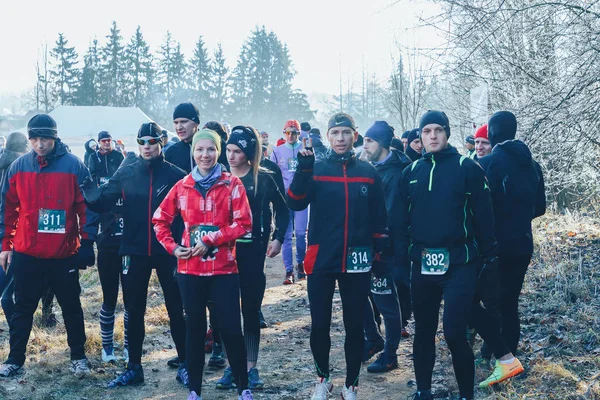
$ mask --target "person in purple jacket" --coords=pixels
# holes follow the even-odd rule
[[[304,280],[306,276],[304,269],[304,261],[306,250],[306,234],[308,222],[308,208],[301,211],[294,211],[290,210],[290,222],[285,235],[282,251],[286,275],[283,285],[293,284],[295,280],[293,264],[292,236],[295,231],[296,245],[297,277],[300,280]],[[275,148],[271,154],[270,159],[278,165],[282,172],[285,189],[287,191],[292,181],[297,169],[298,163],[298,153],[301,148],[299,137],[301,129],[300,123],[296,120],[288,120],[284,127],[284,132],[286,143]]]

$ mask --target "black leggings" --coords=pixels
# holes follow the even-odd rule
[[[331,343],[330,331],[332,314],[332,302],[337,280],[342,303],[344,328],[346,336],[344,346],[347,369],[345,387],[358,386],[358,382],[364,348],[364,337],[363,330],[365,306],[370,289],[371,273],[340,273],[336,274],[309,274],[307,285],[311,316],[311,326],[310,343],[318,376],[329,378],[329,359]]]
[[[466,331],[474,299],[476,283],[476,264],[472,263],[464,265],[451,265],[446,274],[438,276],[432,275],[421,275],[421,263],[413,263],[411,286],[412,302],[416,328],[413,347],[414,366],[418,391],[430,390],[435,359],[435,337],[438,326],[439,310],[442,298],[444,299],[443,325],[444,336],[452,356],[453,365],[461,396],[469,400],[473,398],[474,373],[474,356],[466,337]]]
[[[175,344],[180,361],[185,362],[186,324],[183,314],[183,309],[181,295],[175,278],[176,258],[171,256],[163,255],[154,256],[130,256],[130,267],[123,270],[123,286],[124,296],[127,300],[126,307],[128,314],[128,335],[130,363],[135,364],[141,364],[142,348],[145,332],[144,317],[146,309],[148,286],[152,270],[155,269],[162,288],[165,302],[170,321],[171,334]]]
[[[239,279],[238,274],[206,276],[199,276],[184,274],[178,274],[178,281],[182,296],[187,318],[187,329],[186,342],[188,371],[190,380],[189,389],[201,395],[204,364],[204,345],[206,330],[206,307],[209,300],[213,303],[212,308],[219,317],[216,322],[223,342],[228,351],[228,357],[237,385],[239,394],[248,387],[248,378],[246,368],[246,351],[241,328],[239,299]]]
[[[520,338],[520,321],[518,309],[519,299],[521,291],[529,264],[531,260],[531,255],[522,255],[512,256],[501,254],[499,256],[499,272],[502,296],[500,310],[502,318],[502,336],[511,353],[516,354],[517,349]]]

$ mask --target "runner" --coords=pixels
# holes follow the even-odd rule
[[[95,154],[96,151],[98,146],[97,142],[93,139],[89,139],[89,140],[85,142],[84,146],[85,150],[85,152],[83,160],[85,166],[88,167],[89,163],[89,159],[91,155]]]
[[[410,130],[407,130],[402,134],[401,139],[400,139],[403,145],[403,148],[397,150],[402,150],[400,151],[405,152],[408,146],[408,135],[410,134]]]
[[[316,161],[318,161],[326,157],[328,149],[323,143],[321,133],[318,128],[311,128],[309,136],[312,140],[313,150],[315,155]]]
[[[467,323],[470,317],[475,294],[477,265],[482,259],[485,267],[496,262],[496,246],[493,229],[489,229],[493,223],[493,213],[490,194],[483,172],[477,164],[466,156],[461,156],[454,147],[449,145],[450,127],[446,114],[439,111],[429,111],[422,116],[420,123],[421,138],[426,151],[425,155],[404,171],[400,185],[400,195],[395,198],[399,205],[395,218],[400,229],[396,254],[406,268],[412,263],[411,289],[415,326],[413,353],[417,387],[414,399],[432,399],[431,385],[435,356],[435,336],[437,331],[440,303],[444,298],[443,326],[445,339],[450,350],[461,399],[473,400],[474,370],[474,357],[466,336]]]
[[[473,135],[468,135],[465,139],[465,147],[467,151],[466,156],[472,159],[474,158],[476,154],[475,149],[475,141]]]
[[[302,122],[300,125],[300,133],[299,138],[300,140],[309,138],[311,129],[312,129],[310,123],[306,122]]]
[[[492,147],[488,138],[487,124],[485,124],[478,128],[474,136],[475,140],[475,149],[476,155],[474,159],[479,160],[485,156],[490,154],[492,150]]]
[[[253,229],[250,237],[246,236],[236,241],[236,258],[239,268],[242,309],[244,324],[244,336],[247,354],[248,385],[251,390],[263,389],[264,385],[256,368],[260,341],[260,322],[259,313],[266,286],[265,265],[265,255],[272,258],[280,253],[286,230],[289,224],[289,211],[282,193],[276,182],[274,173],[260,166],[261,152],[259,135],[252,127],[235,126],[227,143],[226,151],[232,175],[240,178],[246,190],[252,213]],[[265,251],[263,240],[267,223],[270,232],[271,218],[266,222],[264,216],[265,209],[272,205],[275,215],[275,229],[272,240]],[[217,389],[227,389],[233,387],[233,375],[229,366],[217,384]]]
[[[215,121],[208,121],[203,127],[203,129],[207,129],[215,131],[221,139],[221,148],[225,150],[226,143],[228,139],[229,135],[224,125],[219,122]],[[219,155],[218,163],[222,164],[228,171],[229,167],[227,156],[224,151]]]
[[[406,148],[405,153],[411,161],[416,161],[422,157],[422,153],[423,147],[420,136],[420,132],[418,128],[417,128],[410,131],[408,137],[407,135],[408,144]]]
[[[176,378],[180,383],[188,384],[188,376],[185,364],[185,323],[181,298],[178,286],[174,277],[176,266],[176,259],[167,253],[157,240],[149,218],[173,186],[185,176],[184,172],[175,166],[165,161],[162,152],[161,131],[158,125],[152,122],[142,124],[137,135],[139,156],[130,156],[106,184],[99,187],[92,181],[87,181],[82,187],[88,205],[97,212],[110,212],[118,200],[122,198],[123,233],[119,253],[122,257],[122,268],[123,290],[128,318],[127,323],[129,351],[129,359],[126,370],[108,384],[110,388],[138,384],[144,382],[144,375],[141,363],[142,349],[145,334],[144,317],[145,313],[149,280],[154,269],[161,285],[170,322],[170,328],[180,362]]]
[[[530,150],[521,140],[515,140],[517,125],[516,117],[508,111],[501,111],[493,114],[488,123],[488,136],[493,149],[491,154],[482,158],[480,163],[486,174],[491,189],[495,220],[495,232],[498,239],[499,272],[502,295],[500,300],[502,321],[502,336],[510,352],[516,354],[520,337],[520,323],[518,309],[518,301],[524,280],[533,251],[533,238],[531,228],[531,221],[545,213],[546,205],[544,181],[540,166],[532,157]]]
[[[110,211],[101,213],[97,226],[99,229],[97,241],[98,255],[98,271],[103,297],[103,303],[100,310],[100,324],[102,340],[102,361],[106,363],[115,363],[117,359],[114,353],[114,329],[115,315],[120,281],[123,285],[122,268],[122,262],[119,250],[123,233],[122,198],[118,198]],[[107,131],[101,131],[98,136],[99,149],[90,159],[89,168],[94,182],[99,186],[108,182],[124,160],[122,153],[112,149],[112,137]],[[128,315],[125,311],[124,319],[125,333],[123,351],[123,359],[128,361],[128,331],[127,327]]]
[[[364,362],[370,358],[378,351],[384,350],[373,363],[367,367],[367,372],[386,372],[398,368],[398,364],[396,352],[403,332],[406,332],[405,326],[410,315],[410,294],[409,281],[410,271],[399,263],[397,265],[392,258],[382,279],[374,278],[371,291],[376,304],[384,319],[386,337],[384,346],[380,346],[383,342],[375,324],[371,303],[367,302],[365,321],[365,334],[366,338]],[[388,224],[393,238],[399,228],[395,226],[393,217],[396,213],[395,207],[399,204],[394,199],[398,195],[399,183],[403,170],[412,162],[403,152],[390,150],[390,144],[393,137],[393,129],[386,121],[377,121],[365,132],[364,151],[368,160],[375,166],[383,182],[388,220]],[[402,290],[401,297],[405,300],[405,304],[399,303],[395,281],[400,281],[405,284],[397,289]],[[407,282],[397,277],[406,277]],[[404,305],[401,314],[400,304]]]
[[[272,153],[274,148],[272,144],[270,144],[269,139],[269,133],[265,131],[261,131],[260,133],[262,146],[266,147],[266,148],[264,152],[264,157],[269,158]]]
[[[369,164],[356,159],[352,146],[358,135],[353,118],[345,113],[337,113],[329,120],[327,136],[332,150],[327,159],[315,163],[310,141],[305,141],[298,160],[298,168],[287,194],[288,206],[295,211],[304,210],[310,205],[311,213],[306,268],[308,275],[308,295],[310,303],[311,321],[310,343],[318,376],[312,400],[326,399],[334,387],[330,378],[329,355],[331,344],[330,330],[332,313],[332,302],[337,280],[342,303],[344,324],[346,335],[344,345],[347,369],[345,383],[341,395],[343,400],[357,399],[359,373],[364,347],[363,326],[365,305],[371,283],[371,268],[376,277],[380,277],[386,266],[382,253],[390,248],[383,186],[377,171]]]
[[[19,158],[11,165],[2,185],[2,201],[0,205],[0,237],[2,241],[2,250],[0,254],[0,265],[5,272],[10,264],[13,273],[16,303],[10,326],[10,352],[8,358],[0,368],[0,377],[10,377],[20,372],[25,361],[26,348],[32,328],[33,315],[48,283],[55,293],[63,314],[71,355],[71,370],[78,378],[90,374],[84,348],[86,340],[82,308],[80,301],[79,268],[95,265],[95,257],[93,248],[94,230],[91,225],[97,217],[88,211],[78,185],[90,176],[88,170],[78,158],[70,154],[58,136],[57,125],[53,118],[46,114],[38,114],[28,122],[27,131],[32,148],[31,152]]]
[[[191,149],[191,144],[193,136],[197,132],[200,121],[198,108],[191,103],[180,103],[174,110],[173,117],[174,127],[180,141],[170,146],[164,154],[165,160],[179,167],[187,173],[190,173],[194,166],[194,162]]]
[[[222,340],[229,351],[229,359],[237,383],[239,399],[249,400],[253,397],[248,387],[248,377],[246,369],[246,352],[240,324],[240,284],[237,265],[232,252],[235,240],[252,232],[252,216],[243,184],[238,178],[226,172],[218,162],[221,140],[218,134],[212,130],[204,129],[194,135],[192,143],[194,159],[197,165],[191,173],[173,187],[154,214],[153,220],[157,237],[168,252],[178,258],[178,280],[187,316],[187,356],[190,378],[188,400],[200,399],[201,395],[204,364],[204,347],[206,328],[206,309],[209,299],[213,303]],[[181,215],[187,230],[183,233],[182,245],[177,245],[171,232],[171,225],[175,217]]]
[[[294,234],[295,234],[296,244],[297,278],[301,280],[305,279],[304,262],[306,251],[306,233],[308,222],[308,209],[304,209],[296,211],[290,210],[290,219],[289,226],[285,234],[285,240],[283,244],[282,254],[286,275],[283,284],[287,285],[295,283],[292,243]],[[301,149],[301,145],[298,139],[300,132],[300,125],[298,121],[294,120],[288,120],[284,127],[284,134],[286,138],[286,142],[283,146],[276,147],[271,155],[270,159],[278,165],[282,172],[285,188],[286,191],[289,187],[297,170],[298,162],[298,153]]]

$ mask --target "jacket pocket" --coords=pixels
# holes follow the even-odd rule
[[[305,272],[308,274],[312,274],[318,253],[319,249],[319,245],[315,245],[309,245],[305,256],[304,264]]]

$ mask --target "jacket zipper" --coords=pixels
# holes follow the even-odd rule
[[[345,213],[344,236],[344,254],[342,262],[342,272],[345,273],[347,268],[348,244],[348,235],[349,213],[349,191],[347,179],[344,179],[345,193]],[[343,170],[344,178],[347,178],[346,167],[346,163],[343,163]]]
[[[430,173],[429,186],[428,191],[432,192],[432,186],[433,174],[436,164],[433,153],[431,157],[432,163],[432,167],[430,171]]]
[[[151,239],[152,221],[152,210],[151,212],[152,204],[152,194],[153,188],[152,184],[153,180],[153,173],[151,168],[149,168],[150,172],[150,181],[149,200],[148,209],[149,223],[148,228],[149,226],[148,233],[148,256],[151,256],[151,247],[152,243]]]

